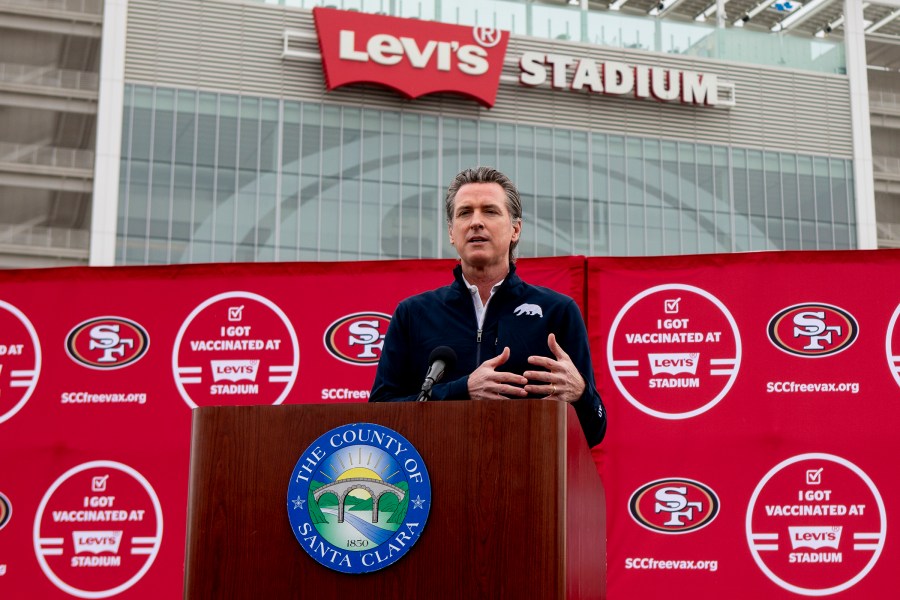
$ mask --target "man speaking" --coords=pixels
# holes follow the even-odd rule
[[[459,172],[448,189],[445,205],[450,241],[460,256],[452,284],[408,298],[399,304],[390,322],[369,401],[464,400],[539,398],[572,402],[590,447],[600,443],[606,431],[606,413],[595,385],[586,328],[577,305],[571,298],[549,289],[524,283],[515,273],[515,251],[522,229],[522,207],[517,188],[504,174],[487,166]]]

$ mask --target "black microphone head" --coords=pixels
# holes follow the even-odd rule
[[[453,369],[457,360],[457,354],[451,347],[445,346],[439,346],[434,349],[429,356],[428,363],[431,364],[439,360],[443,362],[445,366],[444,371],[449,371]]]

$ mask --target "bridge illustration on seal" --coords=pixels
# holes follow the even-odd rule
[[[345,499],[350,492],[357,489],[362,489],[368,492],[373,499],[372,523],[378,523],[378,508],[381,497],[387,493],[393,493],[401,503],[405,496],[405,491],[393,485],[378,479],[364,478],[346,478],[317,488],[313,493],[314,499],[318,502],[321,496],[327,493],[335,494],[338,499],[338,523],[344,522]]]

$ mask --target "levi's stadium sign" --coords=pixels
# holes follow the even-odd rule
[[[411,99],[435,92],[455,92],[469,97],[489,108],[494,105],[509,34],[500,30],[391,17],[325,8],[314,8],[313,12],[328,90],[355,83],[372,83],[384,85]]]
[[[475,27],[314,7],[313,12],[327,91],[359,82],[386,86],[411,99],[434,93],[456,93],[475,100],[489,109],[495,104],[510,33],[493,28]],[[526,51],[516,58],[519,69],[518,83],[526,87],[546,87],[578,93],[589,93],[706,107],[735,105],[735,86],[713,74],[648,65],[632,65],[617,61],[598,61],[590,58]],[[289,42],[296,32],[285,31],[284,56],[309,57],[306,53],[291,51]]]

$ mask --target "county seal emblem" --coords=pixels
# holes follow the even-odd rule
[[[430,479],[422,457],[404,437],[391,429],[372,423],[359,423],[341,426],[325,433],[312,443],[297,461],[288,486],[287,511],[294,536],[309,555],[323,566],[340,572],[356,574],[376,571],[389,566],[405,555],[420,537],[430,511],[431,501]]]

